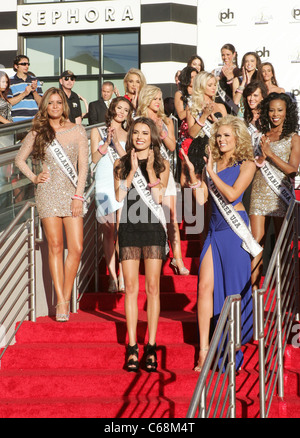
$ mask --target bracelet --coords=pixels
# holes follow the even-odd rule
[[[200,187],[201,185],[201,183],[198,179],[196,183],[191,183],[187,184],[189,185],[189,188],[195,189]]]
[[[239,93],[243,94],[243,91],[242,90],[238,88],[236,91],[236,93]]]
[[[160,139],[163,140],[168,136],[168,134],[165,130],[163,134],[163,135],[160,136]]]
[[[228,79],[227,84],[232,84],[233,83],[233,79],[235,78],[233,78],[229,80]]]
[[[206,124],[201,124],[203,123],[199,122],[199,118],[195,119],[196,123],[203,128],[205,125]]]
[[[260,157],[257,157],[259,156],[255,157],[255,163],[257,167],[262,168],[265,164],[265,159],[262,163],[258,163],[257,159]]]
[[[104,144],[105,143],[100,143],[102,144],[99,144],[98,149],[98,151],[102,156],[106,155],[107,151],[106,152],[102,152],[101,149],[101,148]]]
[[[125,183],[126,180],[121,180],[120,183],[119,188],[120,188],[124,191],[129,192],[130,188],[131,187],[127,187],[127,185]]]
[[[76,194],[70,199],[75,200],[79,200],[83,202],[84,202],[84,197],[83,197],[79,195],[76,195]]]
[[[156,182],[152,183],[148,183],[148,187],[151,188],[155,187],[156,186],[160,183],[161,180],[158,178]]]

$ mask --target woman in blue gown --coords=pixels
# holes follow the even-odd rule
[[[226,206],[231,204],[234,210],[238,212],[244,223],[248,226],[249,220],[242,203],[243,193],[252,181],[255,171],[255,166],[250,136],[243,121],[234,116],[226,116],[213,125],[207,152],[208,156],[201,183],[197,180],[192,163],[185,157],[189,169],[191,181],[190,186],[193,190],[199,203],[210,199],[212,206],[212,211],[208,234],[201,253],[199,271],[198,294],[198,315],[200,350],[198,362],[194,371],[201,371],[209,346],[209,335],[211,319],[216,323],[221,312],[226,297],[230,295],[241,294],[242,300],[242,344],[247,343],[252,337],[252,300],[251,277],[251,256],[242,246],[242,238],[238,236],[224,217],[217,203],[209,190],[209,182],[212,182],[218,193],[222,195]],[[241,366],[243,359],[242,351],[238,351],[237,356],[237,369]],[[253,238],[249,231],[247,236]]]

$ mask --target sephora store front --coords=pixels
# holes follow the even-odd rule
[[[24,0],[0,0],[0,37],[8,43],[0,49],[0,62],[6,69],[11,69],[15,54],[26,54],[30,59],[30,71],[43,82],[43,92],[51,86],[57,86],[61,72],[69,69],[78,77],[73,90],[90,102],[98,98],[103,80],[111,80],[123,94],[123,79],[127,71],[132,67],[142,69],[148,82],[160,86],[165,97],[174,95],[175,89],[174,77],[177,70],[185,65],[188,58],[197,51],[197,0],[191,0],[173,3],[154,0],[71,1],[65,0],[58,1]],[[9,70],[10,75],[15,72]]]

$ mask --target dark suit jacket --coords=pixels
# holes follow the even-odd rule
[[[89,105],[89,111],[88,115],[89,125],[105,122],[105,116],[108,108],[107,107],[102,97],[99,100],[91,102]]]

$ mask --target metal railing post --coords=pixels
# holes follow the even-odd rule
[[[277,301],[276,306],[277,304],[277,317],[278,337],[277,336],[278,343],[278,347],[277,345],[278,351],[278,393],[279,397],[283,398],[284,394],[283,368],[283,349],[282,326],[282,311],[281,288],[281,270],[280,251],[277,256],[276,265],[277,286],[276,287]]]
[[[257,318],[258,328],[259,364],[259,384],[260,410],[260,414],[261,418],[265,418],[266,414],[266,402],[265,379],[265,356],[264,333],[264,305],[263,294],[257,291],[257,309],[258,313]]]
[[[29,257],[30,287],[30,310],[31,308],[30,315],[30,320],[34,322],[36,321],[36,265],[35,242],[35,204],[30,207],[31,220],[30,218],[30,231],[28,241],[29,253]]]

